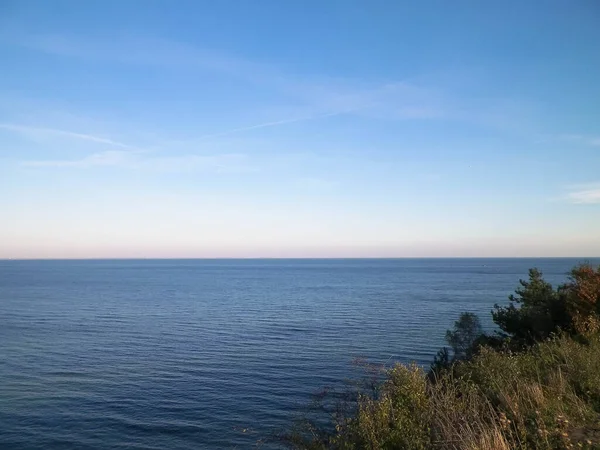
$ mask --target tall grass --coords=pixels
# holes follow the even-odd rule
[[[472,450],[600,448],[600,269],[584,263],[571,271],[568,282],[555,289],[544,280],[540,271],[531,268],[528,280],[522,280],[507,306],[496,306],[491,316],[500,329],[495,335],[483,334],[476,315],[464,312],[446,336],[453,355],[445,348],[439,352],[428,374],[417,365],[397,365],[370,379],[367,389],[356,389],[355,395],[337,403],[330,428],[308,423],[284,437],[291,447],[309,449],[390,449],[445,449]]]
[[[566,335],[534,346],[528,351],[516,354],[485,349],[469,360],[456,363],[451,370],[432,380],[423,369],[414,365],[397,365],[385,371],[385,381],[369,394],[363,392],[358,397],[353,410],[346,415],[337,415],[331,433],[298,431],[288,442],[292,448],[331,449],[457,449],[472,450],[600,448],[600,340],[596,337],[586,342],[579,342]]]

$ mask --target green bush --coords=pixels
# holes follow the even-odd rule
[[[530,345],[538,341],[546,339],[559,330],[570,331],[571,327],[571,319],[568,313],[565,295],[553,289],[552,285],[544,280],[541,272],[536,269],[530,269],[528,281],[520,280],[521,287],[516,290],[514,294],[509,297],[510,303],[507,307],[495,306],[492,315],[494,321],[502,331],[505,337],[510,337],[514,343],[522,345]]]
[[[548,338],[559,331],[573,335],[583,335],[600,331],[600,267],[595,268],[588,264],[582,264],[572,269],[568,282],[555,289],[543,279],[542,273],[536,269],[530,269],[528,281],[520,280],[521,286],[509,297],[510,303],[507,307],[495,306],[492,315],[494,321],[503,332],[502,337],[512,343],[513,347],[530,345]]]
[[[506,307],[496,306],[492,314],[500,331],[494,335],[482,334],[479,319],[471,313],[463,313],[445,336],[453,355],[445,347],[438,353],[428,374],[416,365],[397,365],[383,372],[382,383],[369,383],[370,389],[362,389],[348,400],[339,403],[329,427],[318,427],[312,421],[284,438],[291,448],[356,450],[395,449],[543,450],[579,448],[600,449],[600,270],[586,264],[572,269],[568,282],[556,289],[543,280],[541,272],[531,269],[528,282],[523,280]]]
[[[432,382],[420,367],[398,365],[386,371],[386,379],[373,395],[360,394],[355,411],[346,417],[339,417],[330,435],[320,434],[318,441],[309,435],[291,445],[294,448],[374,450],[379,449],[468,449],[499,450],[510,449],[535,450],[539,449],[600,448],[600,339],[595,337],[586,343],[577,342],[568,336],[562,336],[533,346],[528,350],[520,353],[502,352],[486,348],[469,360],[455,362],[453,370],[441,373],[439,378]]]
[[[466,312],[461,314],[460,318],[455,323],[453,330],[448,330],[446,334],[446,340],[453,350],[453,355],[454,359],[461,359],[470,358],[473,354],[476,345],[483,333],[479,318],[473,313]]]
[[[337,427],[344,432],[333,442],[343,445],[339,448],[386,449],[406,448],[423,449],[429,448],[430,441],[429,418],[430,411],[426,377],[422,369],[415,366],[408,366],[398,365],[387,371],[387,378],[381,387],[380,394],[377,398],[361,395],[358,402],[358,410],[355,416],[342,427]]]

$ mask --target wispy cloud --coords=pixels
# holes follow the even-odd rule
[[[0,123],[0,129],[9,130],[7,131],[15,132],[28,137],[39,138],[45,136],[64,138],[80,140],[127,149],[135,149],[135,147],[124,143],[107,138],[88,134],[69,131],[58,129],[32,126],[26,125],[6,123]]]
[[[334,180],[317,177],[301,177],[296,180],[296,185],[301,188],[321,192],[325,190],[333,188],[339,185],[339,182]]]
[[[594,183],[576,186],[571,187],[570,192],[566,196],[566,200],[572,203],[577,204],[600,204],[600,182],[598,183]]]
[[[227,153],[223,154],[199,155],[159,156],[144,159],[133,165],[132,168],[146,170],[164,172],[185,172],[206,171],[216,173],[240,173],[253,172],[259,169],[255,166],[251,165],[247,155],[239,153]]]
[[[239,56],[196,47],[185,43],[162,39],[155,39],[126,36],[95,40],[53,35],[28,35],[13,39],[18,45],[57,56],[106,62],[115,64],[152,66],[172,70],[192,70],[202,73],[211,73],[259,86],[279,94],[288,101],[299,102],[299,106],[311,108],[310,119],[292,119],[272,120],[267,126],[273,126],[305,120],[310,120],[335,114],[352,113],[402,119],[415,119],[438,118],[442,115],[439,93],[425,87],[402,81],[376,83],[353,79],[306,75],[298,76],[271,64],[249,60]],[[261,127],[261,125],[244,128],[249,130]]]
[[[286,108],[261,121],[243,126],[235,126],[201,136],[201,140],[255,130],[320,119],[344,114],[383,120],[450,120],[470,123],[488,128],[497,128],[519,132],[531,132],[527,129],[532,107],[525,102],[511,99],[480,99],[454,95],[436,87],[430,78],[426,83],[410,80],[366,81],[361,79],[328,77],[320,75],[295,74],[286,68],[260,61],[254,61],[240,56],[202,48],[181,42],[127,35],[98,39],[59,35],[20,35],[11,37],[12,44],[61,57],[112,64],[141,66],[168,71],[182,71],[228,78],[237,81],[242,88],[246,85],[257,86],[266,91],[277,95],[277,104]]]
[[[600,146],[600,136],[596,136],[577,134],[563,134],[558,136],[558,139],[565,141],[576,143],[589,146]]]
[[[106,151],[104,152],[95,153],[80,159],[64,160],[42,160],[26,161],[22,162],[22,166],[37,167],[50,167],[85,168],[107,166],[115,167],[122,166],[128,166],[135,162],[137,158],[129,152],[121,151]]]
[[[267,64],[256,63],[242,58],[168,39],[133,36],[129,35],[113,36],[98,39],[82,38],[78,36],[58,35],[54,34],[40,35],[25,35],[15,36],[10,40],[17,45],[50,54],[87,60],[113,62],[121,64],[165,67],[169,69],[180,68],[211,71],[259,82],[267,80],[272,83],[276,83],[278,79],[285,83],[285,77],[275,68]]]
[[[243,127],[235,128],[212,134],[203,135],[195,139],[195,141],[201,141],[217,137],[222,137],[238,133],[264,128],[307,121],[336,116],[351,112],[352,110],[342,111],[330,113],[309,115],[295,118],[261,123]]]
[[[23,161],[21,165],[27,167],[88,169],[93,168],[118,168],[136,170],[144,170],[156,172],[175,172],[208,171],[219,173],[247,172],[255,169],[248,165],[247,156],[243,154],[190,155],[166,156],[149,156],[142,152],[118,151],[107,151],[92,154],[80,159],[62,160],[43,160]]]

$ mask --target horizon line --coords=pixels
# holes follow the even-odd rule
[[[322,257],[219,257],[74,257],[72,258],[68,257],[60,258],[56,257],[24,258],[0,258],[0,262],[11,261],[136,261],[153,260],[172,261],[185,260],[189,261],[200,260],[303,260],[383,260],[434,259],[578,259],[582,260],[591,259],[600,259],[600,255],[597,256],[584,255],[580,256],[398,256],[384,257],[372,256]]]

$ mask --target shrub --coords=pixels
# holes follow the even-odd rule
[[[509,296],[510,304],[504,308],[496,304],[492,315],[494,321],[502,331],[505,339],[511,341],[514,347],[531,345],[536,342],[543,341],[560,331],[575,335],[585,335],[600,331],[600,267],[595,269],[590,264],[582,264],[572,269],[568,282],[555,289],[543,279],[542,273],[536,269],[529,270],[529,281],[520,280],[521,287],[516,290],[515,295]]]
[[[443,372],[434,384],[430,381],[423,370],[416,366],[397,365],[386,371],[386,379],[374,395],[360,394],[355,412],[336,423],[335,430],[326,439],[320,433],[317,438],[294,443],[293,448],[350,449],[462,449],[503,450],[508,449],[541,450],[577,448],[600,448],[600,406],[597,402],[600,397],[600,339],[594,337],[587,343],[576,342],[566,335],[534,346],[521,353],[501,352],[485,348],[470,360],[455,362],[452,371]]]
[[[574,330],[578,333],[585,335],[600,331],[600,266],[595,270],[591,265],[585,264],[575,267],[571,272],[569,282],[560,288],[561,293],[567,300],[567,310],[573,325]]]
[[[373,450],[382,449],[412,448],[416,450],[429,448],[430,443],[429,416],[431,410],[427,393],[427,383],[425,375],[422,369],[414,365],[410,366],[397,365],[388,371],[386,381],[382,384],[380,394],[377,398],[361,395],[358,402],[358,411],[355,417],[345,424],[344,432],[334,443],[342,444],[342,448],[357,448]],[[353,447],[347,447],[350,442]]]
[[[483,332],[479,319],[474,313],[466,312],[461,314],[461,315],[454,325],[454,329],[446,331],[446,340],[452,348],[454,359],[463,359],[471,357],[475,349],[476,341],[482,336]]]
[[[529,272],[529,281],[521,280],[521,285],[513,295],[509,296],[510,304],[506,307],[495,305],[492,315],[494,321],[504,333],[504,337],[510,338],[515,345],[530,345],[538,341],[546,339],[559,330],[569,331],[571,327],[571,322],[564,296],[553,289],[552,285],[544,280],[541,271],[532,268]]]
[[[385,371],[383,383],[373,383],[336,409],[333,426],[328,429],[310,424],[286,442],[293,448],[312,449],[374,449],[541,450],[578,448],[600,449],[600,271],[587,264],[572,269],[568,282],[556,289],[544,280],[540,271],[531,269],[527,281],[522,281],[506,307],[495,306],[492,316],[501,331],[495,335],[484,335],[477,315],[463,312],[445,338],[453,351],[452,358],[447,348],[439,350],[428,374],[415,365],[397,365]]]

